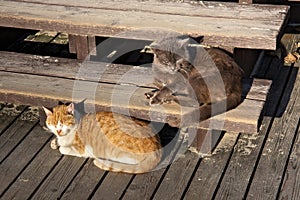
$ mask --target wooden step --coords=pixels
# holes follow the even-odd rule
[[[123,37],[133,39],[140,39],[153,40],[165,36],[166,32],[161,32],[162,30],[195,36],[205,36],[205,43],[215,46],[227,46],[239,48],[246,48],[275,50],[277,45],[277,41],[280,36],[282,28],[285,23],[286,17],[290,6],[282,5],[244,5],[236,3],[224,2],[203,2],[199,3],[181,2],[166,2],[157,0],[145,1],[133,0],[129,1],[121,0],[114,1],[82,0],[73,1],[61,0],[24,0],[20,1],[16,0],[0,0],[0,26],[6,27],[27,28],[38,30],[65,32],[69,34],[88,36],[108,36]]]
[[[194,113],[194,108],[186,107],[181,107],[175,103],[158,106],[151,106],[147,105],[148,100],[144,97],[144,93],[151,90],[152,84],[151,68],[147,67],[139,66],[118,65],[88,61],[83,63],[76,60],[59,58],[30,55],[7,52],[0,52],[0,101],[39,106],[55,106],[59,100],[66,101],[80,101],[86,98],[89,105],[89,111],[93,111],[93,105],[96,105],[95,110],[110,110],[147,120],[169,123],[174,126],[190,126],[191,124],[182,123],[183,121],[187,123],[189,118]],[[209,120],[202,122],[196,126],[199,128],[210,129],[224,129],[228,131],[241,132],[256,133],[258,129],[258,121],[261,114],[267,96],[271,81],[259,79],[252,80],[244,80],[244,100],[242,104],[233,110],[226,112],[226,117],[223,118],[225,114],[216,116]],[[213,127],[208,126],[211,120],[214,120]],[[224,127],[219,126],[224,120]]]

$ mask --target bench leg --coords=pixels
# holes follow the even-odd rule
[[[88,59],[90,55],[96,55],[96,45],[95,36],[91,36],[73,35],[69,34],[69,49],[70,53],[74,53],[77,54],[77,59],[81,60]]]
[[[222,131],[212,130],[202,129],[200,128],[195,132],[196,134],[192,143],[190,147],[190,150],[201,155],[211,155],[211,154],[216,146],[218,142],[222,136]]]

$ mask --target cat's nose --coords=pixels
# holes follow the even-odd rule
[[[62,130],[60,129],[58,129],[57,132],[58,135],[61,135]]]

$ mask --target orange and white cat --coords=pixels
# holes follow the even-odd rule
[[[160,163],[162,155],[161,144],[159,137],[154,132],[148,124],[148,122],[131,118],[126,116],[110,112],[98,112],[95,114],[85,114],[78,119],[76,116],[76,110],[73,103],[66,105],[58,105],[51,110],[47,108],[43,107],[47,117],[46,122],[47,127],[57,136],[51,143],[51,147],[56,150],[58,147],[60,152],[65,155],[94,158],[94,164],[101,169],[115,172],[134,173],[143,173],[151,171]]]

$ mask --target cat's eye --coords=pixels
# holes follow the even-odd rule
[[[163,64],[169,66],[170,64],[171,63],[167,60],[163,60],[162,63]]]

